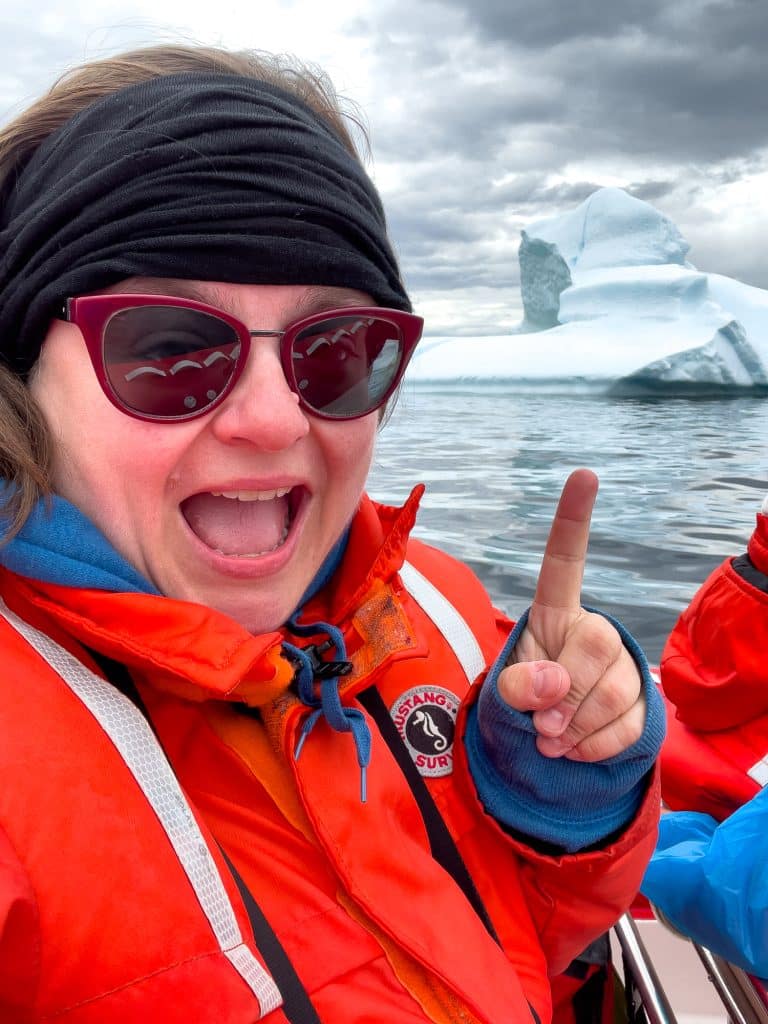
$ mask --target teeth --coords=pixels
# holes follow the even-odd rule
[[[214,496],[218,496],[234,500],[245,501],[267,501],[282,497],[289,493],[291,487],[285,487],[267,491],[245,490],[221,492],[215,491],[209,492]]]

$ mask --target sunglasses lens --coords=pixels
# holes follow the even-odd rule
[[[240,341],[233,327],[215,316],[199,310],[157,305],[135,307],[119,311],[110,317],[103,331],[103,356],[106,375],[115,394],[124,406],[142,415],[160,419],[176,419],[198,415],[216,402],[231,382],[236,369],[240,352]]]
[[[383,404],[398,376],[402,362],[403,340],[399,327],[382,317],[351,315],[335,317],[318,322],[300,331],[293,340],[291,354],[294,377],[302,401],[310,408],[328,417],[348,418],[368,414]]]

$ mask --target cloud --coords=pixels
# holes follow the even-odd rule
[[[528,0],[479,0],[468,3],[457,0],[446,0],[446,5],[463,11],[469,23],[485,38],[493,40],[503,39],[518,47],[544,50],[571,40],[591,40],[612,39],[626,31],[641,26],[654,24],[667,5],[666,0],[614,0],[610,3],[599,4],[591,0],[571,0],[566,4],[554,0],[532,3]]]
[[[657,0],[625,0],[613,3],[506,0],[428,0],[416,6],[403,0],[386,0],[364,18],[375,90],[371,114],[377,168],[397,168],[397,174],[382,174],[383,188],[406,272],[420,287],[431,280],[434,292],[459,287],[460,263],[449,255],[463,243],[472,281],[506,289],[515,277],[519,231],[526,222],[573,207],[602,184],[618,185],[658,207],[690,233],[694,248],[709,267],[756,282],[765,280],[752,231],[746,232],[750,244],[735,245],[748,216],[743,209],[727,210],[721,220],[709,216],[710,197],[768,166],[768,121],[761,110],[768,87],[768,65],[760,48],[768,18],[762,4],[746,0]]]
[[[652,156],[668,160],[718,160],[744,156],[768,144],[768,120],[762,115],[768,83],[768,67],[758,37],[755,2],[726,4],[697,0],[680,4],[687,16],[670,15],[668,3],[638,2],[599,5],[585,0],[569,6],[550,0],[535,4],[500,0],[464,4],[454,0],[427,4],[421,20],[407,17],[405,0],[396,0],[383,8],[379,21],[371,24],[379,43],[372,48],[381,82],[407,84],[408,119],[388,126],[388,140],[412,153],[416,143],[406,124],[416,121],[426,134],[422,142],[431,148],[457,145],[490,155],[505,151],[515,159],[512,137],[522,134],[526,145],[518,147],[520,158],[530,167],[530,141],[535,136],[534,151],[551,166],[586,150],[598,158],[621,152],[639,160]],[[431,34],[440,6],[448,24],[437,38]],[[388,26],[396,17],[403,26],[394,39]],[[401,62],[392,59],[401,50],[407,57],[405,80]]]
[[[51,0],[30,0],[31,7],[0,22],[0,49],[6,74],[0,76],[0,108],[9,113],[41,91],[66,65],[116,49],[176,38],[293,52],[328,69],[340,90],[362,104],[372,139],[374,175],[385,200],[391,232],[409,285],[440,329],[485,333],[519,309],[517,252],[521,230],[529,221],[571,209],[602,184],[618,185],[652,203],[677,222],[692,244],[692,259],[702,265],[768,287],[762,233],[767,227],[760,202],[749,204],[739,189],[747,182],[761,182],[768,167],[768,120],[762,111],[768,88],[768,65],[762,52],[768,18],[763,0],[539,0],[362,0],[353,9],[329,1],[320,11],[310,0],[265,0],[247,12],[234,3],[196,9],[185,0],[167,0],[160,25],[148,0],[85,0],[65,13]]]

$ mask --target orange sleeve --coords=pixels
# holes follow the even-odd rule
[[[661,804],[658,762],[649,774],[645,796],[633,819],[617,838],[600,848],[571,854],[551,855],[513,837],[485,812],[474,788],[461,744],[455,744],[455,773],[465,799],[474,804],[476,827],[463,830],[461,850],[470,867],[483,866],[474,876],[494,923],[499,912],[506,917],[505,892],[511,893],[513,877],[517,898],[521,899],[538,939],[550,976],[560,973],[596,938],[610,928],[632,903],[656,843]]]
[[[559,974],[596,937],[609,929],[630,906],[635,896],[656,843],[660,808],[659,770],[655,766],[644,800],[632,822],[615,841],[598,850],[557,857],[547,856],[521,843],[515,843],[522,864],[523,890],[547,960],[550,975]]]

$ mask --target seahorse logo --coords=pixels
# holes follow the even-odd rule
[[[413,722],[414,726],[422,728],[426,736],[433,740],[433,747],[436,752],[443,752],[448,748],[449,741],[442,733],[436,724],[428,711],[418,710],[413,717]]]
[[[449,690],[438,686],[424,685],[409,689],[400,696],[390,708],[390,712],[397,728],[419,772],[425,776],[441,776],[451,774],[453,766],[453,745],[459,698]]]

